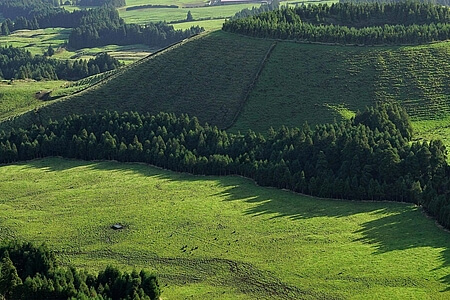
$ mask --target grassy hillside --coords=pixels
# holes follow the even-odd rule
[[[0,238],[18,238],[38,242],[46,242],[56,251],[58,260],[97,270],[109,263],[127,268],[150,268],[159,274],[164,299],[206,298],[211,299],[318,299],[348,298],[363,299],[444,299],[450,297],[450,235],[437,227],[432,220],[425,217],[417,207],[395,203],[356,202],[312,198],[274,189],[257,187],[249,180],[236,177],[200,177],[163,171],[145,165],[104,162],[91,163],[53,158],[0,167]],[[108,227],[117,222],[124,223],[126,230],[114,231]]]
[[[282,125],[299,126],[306,121],[312,124],[331,122],[335,119],[351,117],[358,110],[362,110],[378,101],[399,101],[407,110],[414,121],[425,120],[440,120],[450,114],[450,42],[414,47],[354,47],[298,44],[286,42],[279,42],[271,54],[255,87],[250,94],[249,99],[245,107],[233,129],[242,131],[251,128],[258,131],[265,131],[271,126],[277,128]]]
[[[445,144],[450,145],[445,138],[450,131],[446,121],[450,115],[450,42],[419,46],[385,47],[363,47],[301,44],[289,42],[277,42],[273,49],[274,41],[255,39],[218,31],[199,36],[127,68],[106,82],[78,95],[61,99],[39,110],[38,114],[31,112],[17,119],[13,126],[24,126],[38,119],[59,118],[71,113],[88,113],[106,109],[123,111],[128,110],[156,113],[163,111],[187,114],[198,117],[202,121],[224,128],[233,125],[230,130],[245,132],[249,129],[265,132],[270,126],[277,128],[282,125],[301,126],[305,121],[315,124],[352,117],[355,112],[373,104],[377,101],[400,101],[413,119],[418,138],[444,138]]]
[[[192,116],[196,116],[203,122],[208,122],[223,127],[229,126],[243,102],[248,88],[255,77],[258,69],[273,42],[249,39],[228,34],[219,31],[206,35],[197,36],[191,40],[138,63],[130,66],[118,75],[95,88],[62,100],[51,103],[39,110],[38,117],[46,119],[50,117],[59,118],[71,113],[89,113],[95,110],[101,110],[136,111],[157,113],[161,111],[179,113],[187,113]],[[23,126],[37,117],[32,111],[20,119],[16,124]]]

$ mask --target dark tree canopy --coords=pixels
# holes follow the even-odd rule
[[[52,299],[56,300],[79,299],[129,299],[152,300],[159,299],[160,289],[156,277],[145,270],[139,272],[135,270],[130,273],[122,272],[113,266],[108,266],[97,275],[93,275],[83,270],[78,270],[72,266],[65,268],[59,267],[53,254],[45,244],[37,247],[30,243],[24,243],[15,241],[0,244],[0,296],[7,300]]]
[[[260,185],[278,187],[316,196],[335,198],[404,201],[421,205],[443,225],[450,228],[450,169],[446,160],[447,151],[441,141],[419,142],[411,140],[412,131],[408,116],[402,108],[396,105],[379,105],[360,114],[352,121],[316,126],[313,131],[306,123],[300,128],[282,128],[278,131],[270,130],[266,136],[250,131],[244,135],[230,134],[208,125],[201,126],[197,120],[183,115],[177,118],[172,114],[161,113],[155,116],[130,113],[107,112],[100,114],[70,116],[61,121],[34,125],[28,129],[21,129],[0,135],[0,162],[4,163],[55,155],[80,159],[114,159],[120,161],[144,162],[173,170],[201,174],[214,174],[218,175],[237,174],[252,178]]]
[[[121,66],[118,60],[105,53],[100,53],[94,58],[87,60],[73,60],[75,61],[53,59],[43,56],[37,55],[33,56],[30,52],[20,48],[10,47],[0,47],[0,78],[7,79],[32,79],[39,80],[46,79],[55,80],[59,79],[70,80],[78,80],[88,76],[115,69]],[[51,52],[49,48],[47,51],[49,57]]]
[[[330,5],[304,5],[293,8],[286,7],[246,18],[226,21],[223,26],[224,30],[258,37],[296,40],[327,43],[354,44],[416,44],[447,40],[450,36],[450,7],[418,2],[401,2],[397,3],[363,3],[359,4],[345,3],[335,3]]]

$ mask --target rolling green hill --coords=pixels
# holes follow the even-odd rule
[[[398,203],[346,201],[313,198],[275,189],[258,187],[250,180],[238,177],[195,176],[161,170],[141,164],[127,164],[111,162],[86,162],[56,158],[49,158],[0,167],[0,239],[13,238],[51,245],[61,263],[69,263],[96,271],[110,264],[126,269],[145,268],[155,272],[162,287],[162,299],[444,299],[448,299],[450,291],[450,269],[449,234],[440,229],[415,206]],[[110,225],[121,222],[126,228],[122,231],[112,231]]]
[[[449,131],[445,124],[450,112],[450,42],[445,42],[419,46],[365,47],[306,44],[258,39],[217,31],[195,37],[131,65],[102,83],[81,93],[48,103],[36,110],[16,118],[14,122],[1,124],[4,129],[10,126],[24,126],[37,119],[60,118],[71,113],[85,113],[102,110],[134,111],[157,113],[161,111],[183,113],[198,117],[200,121],[242,132],[251,129],[264,132],[271,126],[277,128],[282,125],[299,126],[308,121],[311,125],[353,116],[355,112],[373,104],[377,101],[400,101],[412,117],[418,137],[438,137]]]

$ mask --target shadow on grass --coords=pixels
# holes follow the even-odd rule
[[[294,221],[304,219],[320,217],[331,217],[338,218],[365,213],[375,215],[374,219],[361,224],[362,228],[354,233],[358,234],[362,237],[354,241],[370,244],[375,250],[375,255],[397,250],[405,250],[413,248],[428,247],[441,249],[441,256],[442,264],[431,272],[450,266],[450,234],[442,230],[431,220],[423,215],[417,207],[400,203],[351,201],[322,199],[299,195],[292,197],[293,193],[272,188],[255,188],[255,184],[250,180],[244,180],[236,176],[195,176],[158,169],[144,164],[104,162],[89,162],[57,158],[43,159],[24,163],[31,168],[39,168],[49,172],[55,172],[86,166],[90,169],[134,174],[138,173],[144,176],[155,177],[170,181],[215,181],[224,187],[224,191],[219,194],[225,201],[243,201],[255,205],[243,212],[252,217],[266,215],[270,218],[288,218]],[[439,279],[447,286],[446,291],[450,291],[450,274]]]

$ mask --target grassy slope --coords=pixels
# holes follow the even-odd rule
[[[257,82],[250,94],[246,105],[231,130],[245,132],[248,128],[264,132],[271,126],[277,128],[282,125],[299,126],[305,121],[314,124],[352,117],[357,110],[361,110],[379,100],[399,101],[404,104],[413,119],[418,138],[443,138],[446,144],[450,146],[450,140],[445,139],[450,133],[450,128],[446,122],[450,117],[450,42],[414,47],[364,47],[299,44],[288,42],[278,42],[267,61]],[[69,113],[81,113],[107,109],[149,111],[153,113],[164,111],[194,115],[207,122],[223,127],[229,126],[239,110],[247,90],[272,42],[244,37],[219,31],[198,37],[193,40],[135,66],[130,67],[129,71],[87,92],[50,105],[39,112],[44,119],[61,117]],[[36,119],[32,112],[19,119],[16,124],[22,126]]]
[[[414,121],[423,121],[430,126],[450,114],[450,42],[414,47],[352,47],[297,44],[284,42],[277,44],[261,75],[255,88],[250,95],[249,100],[233,129],[236,131],[251,128],[258,131],[265,131],[271,126],[277,128],[282,125],[299,126],[306,121],[313,124],[331,122],[334,118],[349,117],[358,110],[362,110],[376,101],[399,101],[404,105]],[[415,123],[420,133],[426,131],[422,123]]]
[[[69,262],[95,270],[108,263],[126,267],[149,268],[157,272],[160,277],[166,299],[180,299],[188,297],[214,299],[261,299],[266,298],[289,299],[311,298],[410,299],[443,299],[450,296],[450,235],[437,227],[432,220],[425,217],[416,207],[397,203],[354,202],[311,198],[275,189],[256,187],[251,181],[236,177],[199,177],[160,170],[144,165],[107,162],[84,162],[52,158],[0,167],[0,238],[17,238],[47,243],[55,250],[61,263]],[[112,231],[109,226],[117,222],[127,225],[124,231]]]
[[[177,46],[164,53],[152,57],[137,65],[130,66],[127,72],[90,90],[73,96],[62,101],[56,101],[40,109],[39,113],[42,118],[59,118],[71,113],[89,113],[95,110],[111,110],[126,111],[130,110],[155,113],[162,111],[178,113],[186,113],[197,116],[203,122],[208,122],[224,127],[230,125],[235,114],[242,102],[246,90],[255,76],[257,70],[271,44],[271,41],[256,41],[244,37],[240,37],[220,32],[214,32],[210,34],[199,36],[181,46]],[[18,124],[22,126],[34,119],[33,112],[22,118]]]
[[[16,80],[12,82],[8,81],[0,81],[0,120],[22,113],[41,105],[42,101],[36,100],[33,95],[40,90],[53,90],[55,91],[61,88],[66,82],[62,81],[43,81],[39,82],[33,81],[28,81]]]

